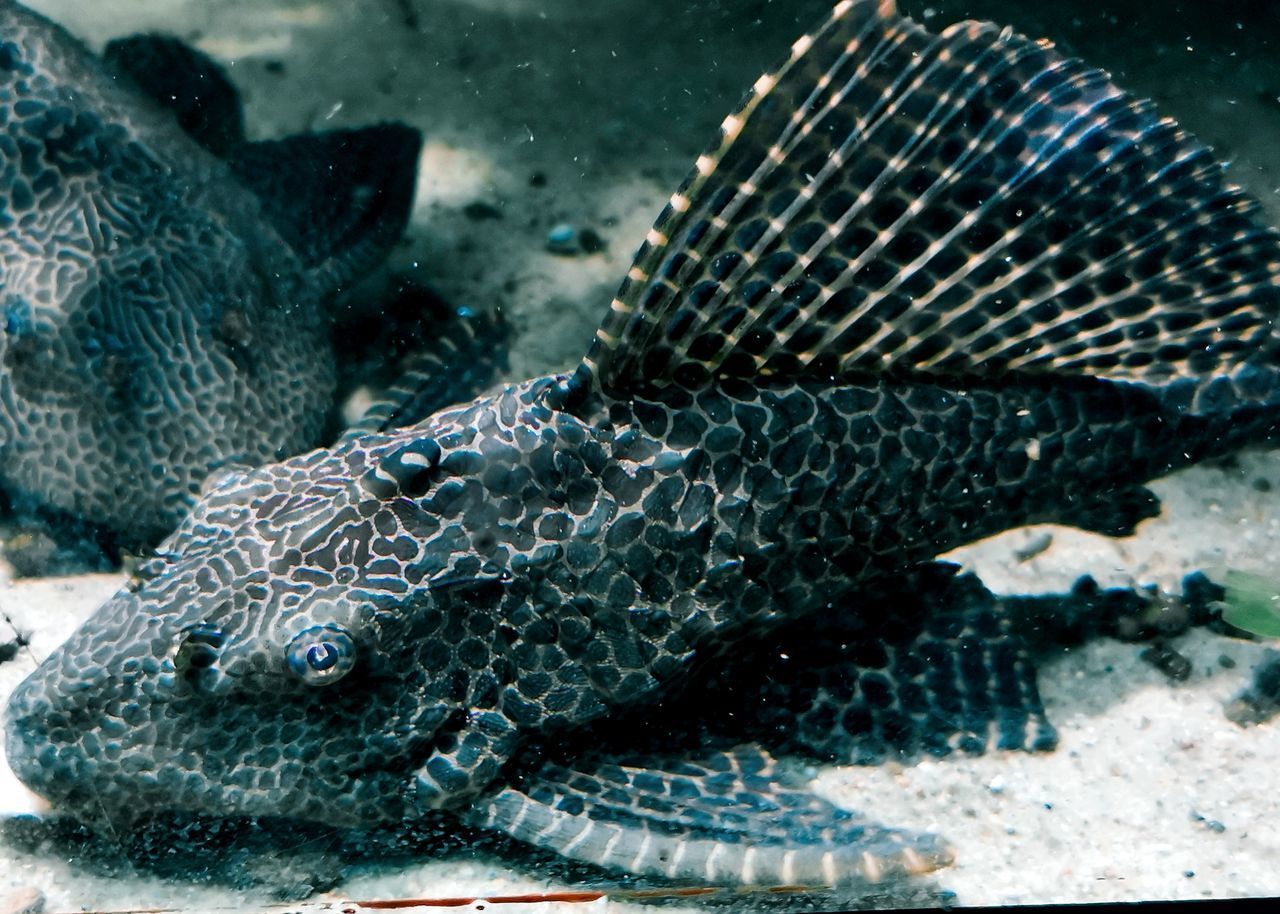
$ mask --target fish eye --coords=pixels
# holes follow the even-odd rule
[[[346,631],[332,624],[310,627],[292,638],[286,650],[286,658],[290,671],[308,685],[328,685],[342,678],[354,668],[356,657],[354,641]]]

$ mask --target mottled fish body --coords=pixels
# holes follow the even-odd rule
[[[398,124],[252,144],[245,139],[238,96],[218,65],[172,38],[145,36],[116,40],[99,59],[61,28],[11,1],[0,2],[0,187],[0,479],[16,505],[76,518],[110,541],[133,547],[151,545],[177,525],[209,472],[233,463],[260,464],[325,443],[332,431],[336,377],[329,298],[377,263],[408,221],[420,136]]]
[[[1280,240],[1201,146],[1087,66],[990,24],[963,23],[936,35],[897,15],[889,3],[845,2],[752,92],[659,219],[577,372],[520,383],[397,432],[368,436],[220,480],[133,581],[21,686],[9,705],[9,761],[27,784],[86,816],[168,808],[369,824],[444,810],[580,860],[681,879],[828,884],[924,870],[948,859],[937,839],[889,830],[825,805],[754,743],[613,755],[592,743],[593,726],[672,694],[702,664],[759,647],[782,622],[838,616],[870,622],[886,612],[877,588],[906,584],[939,552],[1012,526],[1045,519],[1121,533],[1157,508],[1142,483],[1177,466],[1274,437],[1277,414],[1276,285]],[[1007,630],[987,621],[966,631],[905,635],[846,709],[856,719],[875,695],[920,706],[925,725],[961,730],[950,693],[963,681],[1006,727],[1000,745],[1032,745],[1042,709]],[[523,756],[539,742],[582,749],[572,763]],[[960,664],[954,677],[929,678],[940,656]]]

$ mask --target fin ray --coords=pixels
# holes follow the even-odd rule
[[[497,311],[468,315],[446,306],[437,308],[433,337],[414,347],[396,367],[397,376],[377,400],[369,406],[361,417],[343,432],[338,440],[344,442],[369,434],[379,434],[418,423],[438,411],[480,395],[506,369],[510,329],[502,313]]]
[[[936,194],[947,178],[963,170],[974,150],[983,140],[986,134],[979,132],[953,167],[912,202],[894,224],[880,232],[875,242],[860,252],[848,266],[838,282],[824,287],[824,292],[829,295],[847,287],[853,277],[879,255]],[[913,267],[923,266],[932,252],[941,249],[949,239],[945,236],[937,240],[912,264],[907,264],[889,284],[872,294],[840,324],[833,326],[812,349],[824,349],[895,291],[909,276]],[[932,106],[929,116],[921,121],[915,134],[908,138],[909,143],[887,160],[877,181],[886,181],[913,162],[917,152],[927,140],[935,140],[944,125],[931,120],[935,115],[948,113],[945,95]],[[830,245],[825,244],[820,248],[810,248],[797,262],[797,267],[780,281],[789,283],[802,280],[804,271],[798,268],[813,263]],[[774,341],[760,356],[766,360],[783,347],[793,337],[793,333],[774,334]],[[860,208],[851,208],[832,225],[832,229],[844,229],[866,209],[865,204]],[[862,342],[861,350],[873,350],[893,325],[885,325],[880,334]],[[913,83],[911,92],[926,84],[934,70],[928,68]],[[984,83],[961,87],[966,104]],[[845,355],[851,360],[857,358],[857,349]],[[797,329],[803,322],[792,321],[790,326]],[[957,225],[952,234],[958,233],[962,225]],[[998,138],[989,144],[993,147],[998,143]],[[911,155],[903,158],[909,147]]]
[[[688,758],[600,758],[568,768],[548,763],[526,778],[519,787],[506,787],[465,815],[472,824],[492,829],[575,860],[631,873],[682,881],[749,886],[826,886],[873,883],[886,878],[924,872],[946,864],[951,856],[934,835],[915,836],[877,826],[835,807],[790,780],[769,753],[756,745],[741,745],[725,751],[705,751]]]
[[[843,2],[818,30],[797,42],[782,68],[758,81],[651,230],[570,388],[595,382],[620,392],[650,383],[704,383],[709,377],[817,373],[821,375],[1071,373],[1163,386],[1180,379],[1237,374],[1247,362],[1275,360],[1270,328],[1280,309],[1280,234],[1257,223],[1257,205],[1225,179],[1222,167],[1193,138],[1117,88],[1104,73],[991,23],[963,22],[936,35],[896,13],[891,2]]]

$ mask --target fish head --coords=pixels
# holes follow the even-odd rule
[[[0,190],[0,438],[4,451],[4,487],[20,509],[49,508],[91,525],[105,544],[134,549],[160,541],[184,517],[208,473],[232,462],[259,464],[315,447],[331,432],[336,386],[332,297],[378,263],[408,223],[421,136],[396,123],[253,143],[245,140],[238,93],[217,62],[173,39],[146,35],[111,43],[106,60],[92,54],[64,29],[15,3],[0,4],[0,161],[12,176]],[[183,116],[200,111],[214,119],[203,126]]]
[[[270,258],[220,222],[193,210],[170,215],[184,224],[160,236],[170,241],[135,245],[117,259],[105,256],[81,277],[70,273],[55,307],[35,305],[44,290],[27,280],[9,285],[4,297],[6,322],[0,345],[0,385],[5,393],[4,421],[15,429],[6,466],[7,480],[19,493],[108,529],[127,548],[153,544],[173,529],[190,508],[206,474],[230,463],[260,463],[317,444],[328,426],[336,381],[328,332],[315,292],[285,258]],[[202,219],[208,231],[187,234]]]
[[[509,608],[527,603],[528,591],[511,578],[493,532],[499,520],[483,481],[530,479],[522,450],[480,444],[499,406],[478,402],[402,432],[367,437],[254,470],[228,471],[211,483],[191,514],[126,586],[97,611],[19,687],[8,705],[8,761],[22,781],[57,806],[89,821],[167,810],[227,815],[276,815],[347,825],[399,820],[413,813],[415,772],[435,753],[449,750],[476,713],[493,707],[511,676],[509,654],[518,639],[503,618]]]
[[[429,739],[439,720],[415,703],[406,711],[402,672],[395,664],[391,632],[362,616],[345,583],[284,582],[260,586],[272,574],[272,558],[254,548],[266,530],[251,524],[227,526],[222,542],[199,545],[190,526],[162,545],[163,554],[103,606],[21,685],[8,704],[8,761],[20,779],[59,808],[89,821],[129,819],[133,814],[168,809],[219,814],[290,815],[338,824],[397,817],[395,763],[420,739]],[[220,493],[226,510],[243,494],[234,486]],[[375,810],[362,802],[375,795]]]
[[[336,378],[322,286],[274,231],[257,196],[238,184],[228,167],[198,147],[161,111],[108,82],[95,61],[81,58],[62,31],[6,6],[0,24],[15,16],[30,28],[0,46],[3,103],[10,148],[0,156],[13,169],[14,137],[33,136],[29,176],[6,190],[0,247],[7,274],[0,298],[0,433],[5,441],[5,484],[16,496],[101,526],[128,547],[156,542],[179,522],[207,473],[229,461],[262,462],[318,444],[329,420]]]

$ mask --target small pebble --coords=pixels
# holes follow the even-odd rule
[[[1225,824],[1218,820],[1206,818],[1193,810],[1191,816],[1192,820],[1207,829],[1217,834],[1221,834],[1225,832],[1226,828]]]
[[[577,253],[577,232],[571,224],[561,223],[552,227],[546,238],[546,249],[552,253],[564,255],[571,255]]]
[[[1053,535],[1046,531],[1038,534],[1029,539],[1023,546],[1014,550],[1013,554],[1016,561],[1020,563],[1028,561],[1046,551],[1051,545],[1053,541]]]
[[[579,244],[583,252],[589,254],[596,253],[604,249],[606,245],[604,239],[597,232],[590,228],[584,228],[579,234]]]
[[[1167,645],[1149,647],[1140,654],[1141,659],[1156,668],[1172,681],[1185,681],[1190,677],[1192,670],[1191,661]]]
[[[1225,714],[1229,720],[1241,726],[1249,726],[1264,723],[1280,713],[1280,651],[1268,649],[1254,670],[1252,684],[1225,705]]]
[[[580,254],[594,254],[606,248],[606,242],[598,232],[588,227],[580,229],[569,223],[559,223],[549,231],[546,241],[546,248],[551,253],[564,256],[574,256]]]
[[[25,637],[20,634],[14,639],[0,644],[0,663],[11,661],[18,656],[19,651],[29,643]]]
[[[1003,776],[997,775],[987,785],[990,792],[998,795],[1003,793],[1005,789],[1005,782]]]

